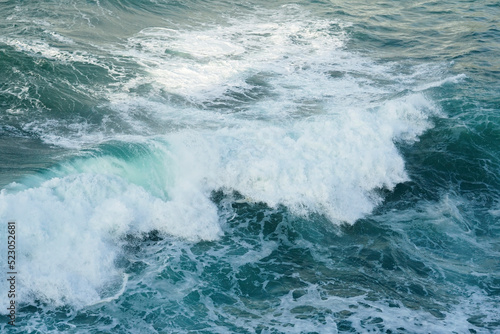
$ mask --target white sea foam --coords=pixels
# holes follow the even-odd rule
[[[407,180],[403,161],[396,148],[393,140],[413,139],[427,127],[426,117],[412,101],[393,101],[381,107],[380,114],[354,109],[333,119],[326,116],[305,120],[286,127],[274,126],[263,124],[248,124],[239,128],[222,129],[213,133],[183,133],[174,136],[169,141],[179,152],[196,157],[194,164],[206,178],[211,188],[235,189],[255,201],[262,201],[273,207],[281,203],[300,213],[315,211],[326,215],[334,221],[352,222],[370,212],[381,199],[373,191],[379,188],[392,189],[396,184]],[[215,152],[211,156],[203,155],[208,146]],[[412,99],[425,104],[426,100],[417,97]]]
[[[113,48],[114,56],[131,58],[146,71],[117,86],[108,87],[109,108],[131,124],[131,133],[100,134],[84,124],[76,124],[74,133],[53,131],[59,125],[34,123],[33,127],[46,142],[73,147],[96,144],[115,138],[133,142],[138,135],[148,148],[145,154],[122,158],[109,155],[89,156],[54,168],[43,182],[25,190],[3,190],[0,194],[0,220],[16,219],[21,236],[19,262],[21,301],[36,298],[55,304],[87,305],[99,302],[101,285],[122,276],[113,264],[120,251],[121,238],[128,234],[154,230],[190,240],[214,240],[222,233],[216,207],[210,200],[211,191],[221,189],[240,192],[251,201],[263,202],[272,207],[284,204],[299,216],[314,212],[327,216],[333,223],[352,223],[370,212],[383,199],[376,193],[379,188],[392,189],[397,183],[409,180],[395,142],[416,140],[431,124],[428,117],[438,110],[422,93],[393,98],[403,89],[398,81],[383,86],[379,81],[390,81],[389,68],[343,50],[345,36],[338,22],[317,20],[289,7],[284,13],[274,13],[258,18],[230,20],[227,25],[200,30],[170,30],[162,28],[150,28],[129,39],[127,50]],[[101,61],[84,53],[69,53],[40,42],[5,40],[18,50],[58,61],[79,61],[103,66]],[[177,95],[192,103],[187,107],[178,107],[154,94],[163,92]],[[145,83],[155,88],[145,98],[135,91]],[[220,100],[227,104],[230,111],[205,106]],[[255,87],[267,90],[263,97],[251,97],[250,91]],[[153,181],[150,177],[152,164],[157,165],[154,173],[164,175]],[[247,94],[247,100],[241,102],[233,93]],[[263,83],[256,85],[249,81],[257,75]]]
[[[315,20],[300,20],[305,17],[298,11],[287,17],[278,13],[273,15],[265,14],[263,18],[247,17],[229,21],[227,26],[216,26],[203,30],[175,30],[163,28],[146,28],[139,34],[129,39],[126,54],[132,56],[150,73],[155,85],[173,93],[180,94],[191,100],[203,100],[220,96],[228,89],[248,86],[245,82],[249,75],[263,71],[284,75],[289,74],[302,66],[314,66],[316,62],[321,62],[326,60],[344,44],[343,32],[333,33],[329,31],[331,24],[339,24],[335,21]],[[291,79],[287,84],[293,84]]]
[[[220,233],[216,207],[207,198],[187,183],[176,186],[183,189],[174,193],[171,200],[166,201],[152,196],[141,187],[131,184],[120,178],[109,175],[85,173],[48,180],[38,187],[10,194],[3,190],[0,194],[0,218],[5,221],[15,218],[19,237],[18,246],[19,297],[18,301],[26,301],[34,297],[55,305],[69,304],[77,306],[83,306],[99,301],[99,287],[121,273],[115,268],[114,262],[119,251],[120,239],[128,233],[136,233],[157,230],[189,239],[215,239]]]
[[[46,30],[45,33],[51,38],[56,41],[67,44],[73,44],[75,43],[74,40],[68,37],[66,37],[58,33],[48,30]]]
[[[47,42],[39,40],[24,40],[7,38],[3,37],[1,41],[13,47],[18,51],[27,53],[31,55],[36,56],[42,57],[47,59],[63,61],[75,61],[90,62],[90,58],[85,55],[81,54],[74,54],[70,52],[63,51],[55,47],[49,45]]]

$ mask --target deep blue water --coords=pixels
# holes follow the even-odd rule
[[[1,240],[0,329],[10,333],[500,333],[500,1],[235,1],[0,1],[0,204]],[[8,325],[7,221],[16,221],[16,327]]]

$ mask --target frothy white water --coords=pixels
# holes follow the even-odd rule
[[[19,227],[19,262],[21,301],[39,299],[56,305],[69,304],[79,307],[99,302],[103,284],[122,276],[114,263],[125,235],[155,230],[190,240],[215,240],[223,231],[215,204],[210,201],[211,191],[219,189],[239,192],[251,201],[263,202],[272,207],[284,205],[300,216],[315,212],[326,216],[334,223],[352,223],[370,212],[383,199],[376,193],[379,188],[392,189],[397,183],[409,180],[395,142],[414,141],[430,126],[429,116],[437,112],[436,107],[420,92],[393,99],[410,81],[391,78],[389,66],[382,66],[342,49],[345,37],[339,23],[332,21],[318,21],[291,7],[281,12],[247,20],[229,21],[227,26],[213,27],[200,31],[150,28],[129,39],[126,50],[113,49],[117,56],[132,57],[145,73],[108,90],[109,108],[131,124],[132,136],[146,135],[142,140],[149,149],[144,155],[86,157],[54,168],[45,181],[31,188],[3,190],[0,194],[0,220],[16,219]],[[81,126],[78,136],[42,132],[41,138],[48,142],[70,146],[98,143],[120,135],[99,135]],[[40,45],[14,44],[18,49],[34,52],[43,49],[42,55],[50,59],[68,61],[68,54]],[[180,96],[190,107],[173,107],[165,96]],[[144,84],[153,87],[144,97],[138,92]],[[261,96],[252,92],[256,89],[262,91]]]
[[[82,306],[94,303],[100,299],[99,287],[119,274],[114,262],[120,250],[121,240],[125,235],[157,230],[189,239],[215,239],[221,232],[215,207],[207,198],[194,190],[186,194],[181,192],[174,194],[172,200],[164,201],[149,194],[143,188],[127,182],[119,177],[86,173],[51,179],[36,187],[13,194],[8,194],[5,190],[0,193],[0,218],[5,221],[12,218],[17,222],[18,250],[17,270],[19,274],[19,301],[27,301],[34,297],[56,305],[67,304]]]
[[[381,199],[374,191],[381,188],[392,189],[396,184],[407,180],[403,161],[394,144],[394,140],[413,140],[428,126],[427,118],[421,109],[432,107],[422,96],[415,96],[406,100],[392,101],[374,112],[353,109],[333,119],[326,117],[304,120],[285,127],[260,123],[253,123],[237,128],[222,129],[213,133],[183,133],[175,136],[171,143],[178,145],[177,151],[197,158],[192,162],[205,178],[210,189],[224,188],[236,190],[255,201],[261,201],[273,207],[282,203],[301,215],[313,211],[326,215],[334,222],[352,222],[370,212]]]
[[[178,94],[191,101],[205,102],[222,97],[229,92],[238,92],[243,93],[253,85],[248,81],[255,75],[262,75],[264,81],[268,82],[271,90],[281,94],[298,93],[311,98],[326,95],[330,88],[319,86],[317,80],[327,83],[323,70],[339,70],[343,72],[368,65],[351,53],[342,50],[346,39],[345,33],[342,28],[346,25],[334,20],[319,20],[303,13],[299,6],[284,6],[283,11],[273,12],[264,11],[255,15],[228,19],[227,25],[209,26],[203,30],[189,28],[176,30],[164,28],[147,28],[129,39],[125,50],[116,51],[121,55],[132,56],[150,75],[130,82],[124,87],[129,89],[141,84],[150,83],[159,91],[163,90],[174,94]],[[349,88],[347,79],[343,88]]]

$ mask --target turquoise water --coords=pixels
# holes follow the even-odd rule
[[[3,333],[500,333],[500,3],[496,1],[276,1],[43,1],[2,1],[0,8],[0,222],[17,221],[16,327],[9,326],[5,310],[0,316]],[[2,274],[0,309],[7,310],[7,228],[0,234]]]

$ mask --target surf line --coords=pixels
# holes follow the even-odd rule
[[[7,259],[7,267],[9,271],[6,273],[8,278],[7,279],[10,285],[7,296],[9,300],[9,307],[6,309],[9,311],[8,316],[9,319],[8,324],[15,326],[16,312],[16,274],[17,276],[16,267],[16,222],[8,222],[8,227],[7,225],[8,233],[7,242],[8,246]]]

